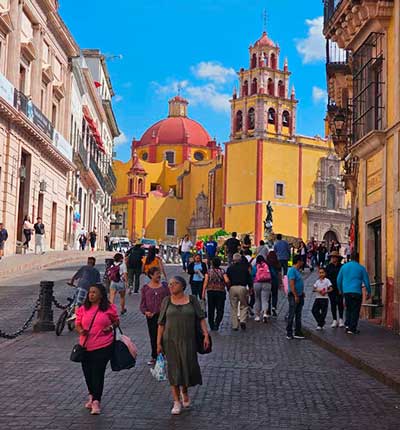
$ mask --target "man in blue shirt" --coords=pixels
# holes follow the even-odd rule
[[[344,296],[346,307],[346,319],[345,323],[346,329],[346,333],[351,334],[360,334],[357,328],[358,324],[362,301],[362,289],[364,285],[367,290],[367,301],[370,297],[371,291],[369,277],[365,267],[358,263],[359,258],[358,254],[355,254],[351,261],[341,267],[337,280],[337,285],[340,292]]]
[[[285,240],[282,240],[282,236],[283,235],[279,234],[277,236],[277,240],[274,246],[274,250],[283,269],[283,273],[285,276],[288,272],[288,262],[290,258],[291,254],[289,243]]]
[[[216,256],[218,244],[217,243],[214,239],[213,236],[210,236],[204,246],[206,251],[207,263],[209,269],[211,266],[211,260]]]
[[[300,270],[303,265],[303,261],[297,254],[293,259],[293,266],[288,271],[288,280],[289,284],[288,293],[289,310],[287,328],[287,339],[304,339],[304,336],[302,332],[302,309],[304,305],[304,300],[305,296],[304,291],[304,282]],[[295,319],[295,332],[293,337],[293,323]]]

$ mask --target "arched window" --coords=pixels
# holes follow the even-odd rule
[[[128,194],[133,194],[133,179],[131,178],[129,179],[128,188]]]
[[[284,84],[282,80],[279,80],[278,85],[278,91],[279,97],[284,98],[285,96],[285,88]]]
[[[277,65],[276,56],[274,53],[271,53],[270,60],[270,65],[272,69],[276,69]]]
[[[236,114],[236,126],[235,131],[238,132],[242,130],[243,126],[243,116],[242,111],[238,111]]]
[[[244,97],[248,95],[248,82],[249,81],[245,80],[242,87],[242,96]]]
[[[265,66],[268,66],[269,61],[268,60],[268,55],[264,52],[263,54]]]
[[[256,94],[257,92],[257,80],[255,77],[252,82],[251,90],[251,94]]]
[[[255,112],[254,108],[250,108],[248,112],[248,129],[254,129],[255,127]]]
[[[290,123],[290,115],[288,111],[284,111],[282,115],[282,126],[285,127],[289,127]]]
[[[140,179],[138,181],[138,193],[139,195],[143,195],[144,193],[144,186],[143,181],[144,180]]]
[[[271,124],[276,124],[276,113],[274,109],[272,108],[271,107],[268,111],[268,123]]]
[[[257,56],[255,53],[252,55],[251,64],[251,68],[256,68],[257,66]]]
[[[334,166],[330,166],[329,169],[329,177],[331,177],[331,178],[335,176],[336,176],[335,173],[335,168]]]
[[[269,78],[268,81],[267,87],[268,91],[268,95],[272,96],[276,95],[273,93],[275,93],[274,82],[272,78]]]
[[[333,184],[329,184],[327,188],[327,209],[330,210],[334,210],[336,207],[336,190],[334,185]]]

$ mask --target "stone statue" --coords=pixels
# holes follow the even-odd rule
[[[266,214],[267,212],[266,218],[264,222],[264,236],[267,237],[271,232],[272,234],[273,220],[273,209],[270,201],[269,200],[266,206]]]

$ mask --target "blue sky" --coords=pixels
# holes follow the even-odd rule
[[[126,160],[130,157],[130,143],[133,137],[139,138],[150,125],[167,115],[167,100],[175,94],[178,83],[183,87],[182,94],[190,100],[189,116],[203,124],[212,136],[222,143],[229,139],[230,122],[228,97],[237,81],[234,72],[249,65],[248,47],[260,37],[263,29],[262,10],[267,9],[267,29],[269,37],[281,46],[281,68],[284,57],[288,57],[289,67],[292,73],[291,84],[295,85],[296,95],[300,102],[298,111],[297,132],[313,136],[317,134],[323,135],[326,97],[325,86],[324,42],[321,34],[322,18],[322,0],[309,0],[300,4],[294,0],[254,0],[249,4],[240,0],[154,0],[150,1],[134,0],[99,0],[94,1],[70,0],[61,0],[60,13],[80,46],[84,48],[99,48],[104,54],[115,55],[122,54],[123,58],[108,63],[115,94],[114,107],[119,125],[123,133],[116,148],[118,158]]]

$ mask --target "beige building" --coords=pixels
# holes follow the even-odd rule
[[[111,163],[113,139],[119,132],[104,103],[101,91],[95,86],[89,65],[82,63],[84,100],[76,99],[74,110],[80,110],[80,116],[72,116],[74,76],[72,59],[81,56],[80,50],[58,13],[58,0],[0,0],[0,218],[10,234],[5,249],[5,255],[20,252],[23,219],[28,214],[32,220],[41,215],[46,228],[46,245],[48,249],[60,250],[74,246],[74,230],[78,216],[77,208],[79,187],[77,183],[82,174],[75,152],[79,153],[79,143],[86,137],[83,147],[87,154],[86,169],[91,171],[95,179],[91,185],[91,198],[86,200],[85,212],[90,220],[86,225],[86,229],[99,225],[102,234],[108,229],[110,212],[110,196],[113,190],[113,184],[107,180]],[[83,117],[86,112],[92,121],[85,134]]]

